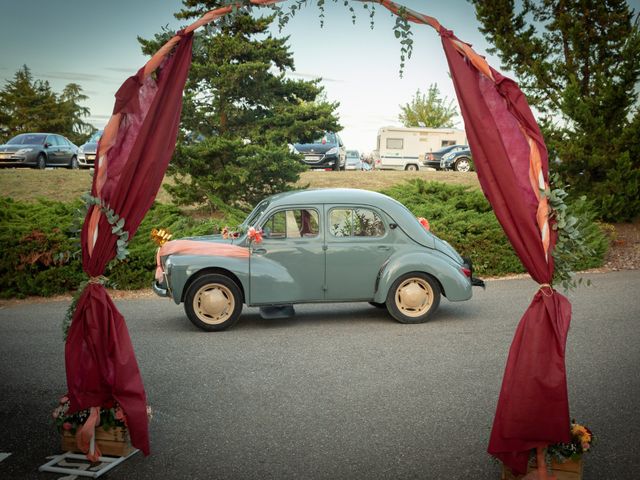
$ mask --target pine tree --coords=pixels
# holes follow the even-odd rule
[[[296,155],[290,152],[288,144],[309,141],[326,131],[336,131],[340,129],[335,113],[338,104],[320,100],[323,90],[318,81],[291,80],[286,74],[294,70],[294,63],[285,38],[275,38],[269,34],[268,28],[274,17],[255,17],[245,11],[240,11],[195,34],[193,60],[185,91],[180,137],[169,171],[176,184],[168,189],[177,203],[207,205],[213,210],[225,204],[245,205],[254,203],[267,195],[285,190],[299,178],[299,173],[305,168]],[[193,19],[218,6],[223,2],[184,0],[185,8],[175,16],[180,19]],[[139,39],[145,53],[150,54],[171,35],[164,31],[151,41]]]
[[[472,0],[485,37],[496,47],[490,52],[499,54],[504,67],[514,72],[529,101],[538,111],[551,159],[567,183],[578,193],[584,193],[594,200],[605,220],[630,220],[640,214],[640,113],[636,86],[640,80],[640,30],[637,17],[624,0],[525,0],[518,11],[512,0],[498,0],[491,2]]]
[[[15,73],[13,80],[7,81],[5,86],[0,92],[0,144],[18,134],[30,132],[46,132],[57,133],[65,136],[75,143],[82,143],[95,129],[83,121],[82,117],[89,116],[89,110],[78,103],[87,99],[81,92],[80,86],[76,84],[67,85],[60,96],[55,94],[47,81],[34,80],[29,68],[25,65]]]
[[[422,94],[419,89],[410,102],[400,107],[401,111],[399,119],[405,127],[452,128],[455,124],[453,120],[457,115],[457,111],[454,101],[445,97],[441,97],[437,84],[430,84],[427,94]]]

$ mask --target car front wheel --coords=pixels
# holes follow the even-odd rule
[[[40,169],[45,169],[47,165],[46,164],[46,156],[42,153],[40,153],[37,158],[36,165],[37,168]]]
[[[465,157],[460,157],[455,163],[454,167],[455,171],[462,172],[467,172],[471,171],[471,161],[470,159]]]
[[[399,277],[393,284],[388,293],[386,303],[387,308],[389,312],[398,322],[410,324],[426,322],[430,316],[439,306],[441,294],[438,283],[434,278],[427,274],[420,272],[412,272]]]
[[[228,328],[236,323],[242,310],[242,294],[236,283],[228,277],[218,274],[206,274],[194,281],[187,290],[185,298],[185,312],[192,323],[199,328],[206,331],[220,331]]]
[[[79,169],[79,164],[77,159],[74,155],[70,161],[69,166],[70,169]]]

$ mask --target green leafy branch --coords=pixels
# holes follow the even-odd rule
[[[411,57],[413,49],[413,41],[411,28],[408,19],[407,11],[404,7],[400,7],[398,10],[394,27],[395,38],[400,39],[401,50],[400,61],[400,68],[399,73],[400,77],[402,79],[405,65],[405,61]]]
[[[87,206],[87,209],[92,205],[98,206],[104,214],[112,228],[110,232],[118,237],[116,244],[116,259],[121,261],[125,259],[129,252],[127,248],[129,240],[129,232],[124,229],[125,219],[120,217],[112,208],[101,199],[87,193],[82,197]]]
[[[594,255],[594,251],[588,244],[582,233],[583,221],[577,217],[571,214],[565,200],[569,195],[558,174],[550,174],[550,183],[556,187],[543,192],[548,199],[551,209],[552,228],[558,233],[555,247],[552,253],[555,266],[553,280],[553,284],[561,284],[565,292],[574,289],[583,282],[582,278],[575,279],[575,267],[581,259]],[[583,202],[587,199],[583,196],[579,200]],[[587,280],[585,285],[591,285],[591,281]]]
[[[81,197],[84,202],[85,208],[77,211],[77,217],[86,218],[86,215],[92,205],[99,207],[111,226],[111,233],[117,236],[116,247],[116,260],[121,261],[125,259],[129,253],[128,247],[129,239],[129,232],[124,229],[125,223],[125,219],[121,217],[105,202],[101,199],[93,196],[87,192]],[[82,293],[90,281],[87,279],[81,283],[73,296],[72,301],[67,310],[62,323],[63,338],[66,339],[78,301]],[[97,281],[103,285],[107,285],[108,279],[105,277],[98,277]],[[73,230],[80,233],[80,228],[76,225]]]

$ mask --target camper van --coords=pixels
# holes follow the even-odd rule
[[[425,154],[439,149],[445,146],[459,144],[468,144],[464,130],[444,128],[429,128],[417,127],[413,128],[397,127],[381,127],[378,132],[376,152],[374,152],[376,168],[396,170],[416,170],[425,169]]]

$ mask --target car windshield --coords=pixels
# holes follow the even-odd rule
[[[314,143],[323,143],[321,144],[330,143],[337,143],[335,134],[333,133],[325,133],[323,136],[318,139],[315,140]]]
[[[100,139],[102,135],[103,131],[101,130],[99,130],[95,132],[88,141],[87,143],[97,143]]]
[[[346,159],[348,164],[356,164],[360,162],[360,159],[357,157],[347,157],[347,159]]]
[[[37,145],[44,144],[45,139],[47,135],[39,134],[20,134],[7,142],[7,144],[14,145]]]
[[[269,204],[269,200],[264,200],[258,204],[254,209],[247,217],[241,225],[244,227],[248,227],[256,224],[262,216],[266,210]]]

